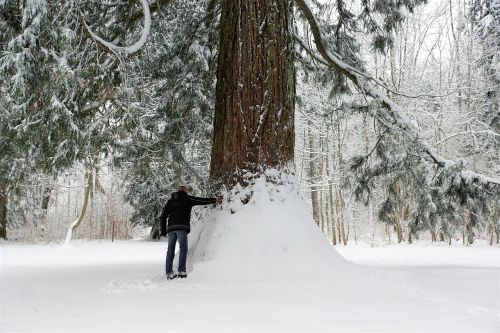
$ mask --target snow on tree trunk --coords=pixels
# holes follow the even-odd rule
[[[295,75],[293,64],[292,14],[290,0],[251,0],[245,1],[223,0],[221,6],[220,37],[216,93],[213,145],[211,160],[210,175],[215,185],[224,185],[231,188],[241,179],[238,175],[245,171],[258,172],[270,168],[284,169],[289,162],[293,162],[294,146],[294,121]]]

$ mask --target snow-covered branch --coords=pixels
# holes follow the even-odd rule
[[[441,140],[437,142],[436,141],[436,145],[439,145],[444,143],[453,138],[458,136],[469,135],[475,136],[478,135],[482,135],[496,137],[500,139],[500,134],[490,130],[483,130],[479,131],[469,130],[468,131],[464,131],[452,134]]]
[[[389,110],[392,121],[411,138],[416,141],[431,160],[440,167],[447,168],[452,167],[460,162],[447,159],[440,154],[423,136],[418,129],[403,112],[400,107],[378,88],[369,81],[372,80],[380,84],[375,78],[347,64],[341,60],[341,56],[326,49],[319,27],[309,7],[304,0],[294,0],[310,25],[316,47],[322,59],[331,67],[339,71],[347,77],[365,94],[380,102],[385,108]],[[466,181],[472,179],[482,183],[487,183],[500,185],[500,179],[490,177],[470,171],[462,171],[459,176]],[[385,111],[380,108],[375,111],[382,117],[386,115]]]
[[[149,5],[147,0],[141,0],[142,8],[143,8],[144,24],[143,30],[140,38],[137,42],[130,46],[121,47],[114,44],[110,42],[106,41],[94,33],[87,24],[84,19],[82,20],[88,32],[92,38],[105,47],[110,50],[116,52],[121,52],[128,55],[135,53],[141,49],[145,44],[150,31],[151,25],[151,17]]]

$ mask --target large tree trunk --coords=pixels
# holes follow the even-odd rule
[[[281,168],[293,161],[294,145],[294,121],[295,75],[293,64],[292,14],[290,0],[222,0],[221,6],[220,39],[217,78],[213,144],[210,175],[215,185],[225,185],[230,189],[240,178],[236,177],[242,171],[259,172],[267,168]]]

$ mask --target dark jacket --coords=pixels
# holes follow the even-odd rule
[[[190,233],[190,218],[192,206],[212,204],[216,202],[216,198],[205,198],[190,196],[185,191],[179,191],[171,194],[171,197],[167,202],[160,217],[161,231],[161,235],[165,236],[168,232],[176,230],[184,230]],[[167,223],[167,217],[168,219],[168,226]]]

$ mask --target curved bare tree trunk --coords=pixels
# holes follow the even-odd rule
[[[87,210],[90,194],[92,190],[93,184],[93,172],[91,171],[86,172],[87,183],[84,195],[84,202],[79,216],[70,226],[67,232],[66,238],[65,241],[65,245],[68,245],[71,240],[73,232],[81,223],[82,222]]]

